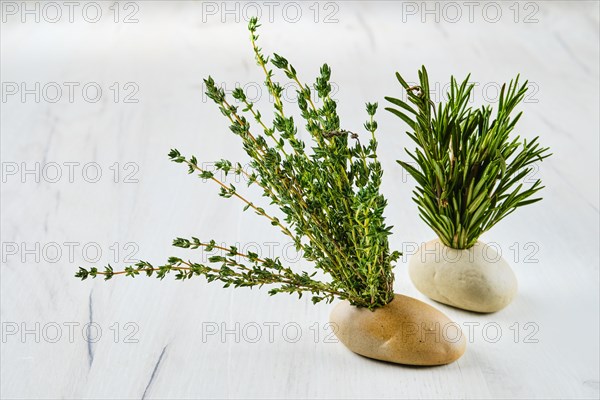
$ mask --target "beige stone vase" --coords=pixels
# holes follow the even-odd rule
[[[423,244],[409,260],[409,275],[416,288],[423,294],[436,301],[466,310],[484,313],[494,312],[503,309],[512,301],[517,292],[517,280],[509,265],[493,247],[480,242],[468,249],[454,249],[446,246],[437,239]]]
[[[363,356],[384,361],[408,365],[431,366],[451,363],[461,357],[466,347],[466,340],[459,326],[435,308],[414,298],[396,294],[394,300],[386,305],[371,311],[369,309],[352,306],[347,300],[336,305],[330,314],[330,321],[339,340],[352,351]]]

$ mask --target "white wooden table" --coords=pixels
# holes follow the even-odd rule
[[[63,4],[2,2],[1,38],[2,265],[1,270],[1,397],[7,399],[222,398],[599,398],[599,217],[598,204],[599,14],[598,2],[557,2],[437,3],[405,2],[251,3],[137,1]],[[267,116],[269,100],[249,48],[246,20],[258,10],[264,15],[261,36],[263,50],[287,55],[305,81],[312,81],[325,60],[332,67],[334,88],[344,128],[360,130],[365,117],[364,102],[402,93],[393,75],[398,70],[414,80],[419,66],[427,65],[438,99],[451,74],[463,78],[469,71],[477,84],[473,102],[494,101],[499,84],[520,73],[532,83],[518,132],[527,138],[538,135],[555,153],[534,172],[545,182],[544,201],[514,214],[483,237],[498,248],[514,268],[520,283],[518,298],[496,315],[478,315],[434,304],[462,326],[469,339],[467,352],[457,363],[437,368],[413,368],[377,362],[355,355],[333,339],[326,323],[332,306],[281,295],[270,298],[265,290],[225,289],[199,279],[185,282],[142,278],[79,282],[72,276],[79,265],[123,264],[125,260],[139,258],[159,263],[171,255],[192,257],[190,252],[170,247],[172,238],[193,236],[234,244],[305,267],[280,233],[256,215],[241,212],[241,204],[217,197],[217,187],[186,174],[184,168],[167,161],[170,147],[209,163],[224,158],[245,163],[246,157],[215,106],[202,94],[202,78],[211,74],[230,91],[238,83],[253,93]],[[385,171],[383,190],[389,200],[388,221],[395,226],[392,246],[408,254],[396,265],[397,291],[431,303],[413,288],[406,272],[407,258],[416,245],[434,236],[420,220],[410,198],[413,185],[395,162],[410,143],[399,120],[379,110],[380,155]]]

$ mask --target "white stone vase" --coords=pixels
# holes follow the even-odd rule
[[[517,292],[517,279],[509,265],[493,247],[479,241],[472,247],[468,249],[455,249],[445,246],[438,238],[420,246],[418,250],[409,260],[409,275],[416,288],[422,293],[435,301],[466,310],[484,313],[496,312],[507,306],[513,299]]]

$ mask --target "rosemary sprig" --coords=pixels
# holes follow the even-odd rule
[[[413,200],[417,203],[421,218],[432,228],[445,245],[460,249],[469,248],[475,244],[480,235],[518,208],[542,200],[533,196],[543,188],[538,178],[530,187],[520,183],[532,170],[532,164],[550,156],[549,149],[539,145],[537,136],[532,141],[509,136],[522,114],[510,115],[523,99],[527,89],[527,82],[519,85],[519,76],[502,86],[496,116],[489,105],[474,110],[467,104],[474,85],[469,83],[469,76],[460,84],[452,77],[447,101],[436,106],[430,98],[428,74],[423,66],[419,73],[420,86],[409,86],[399,73],[395,75],[407,93],[409,104],[397,98],[385,97],[394,107],[385,108],[406,122],[410,129],[408,135],[418,145],[413,151],[405,150],[418,167],[410,162],[397,161],[417,182]]]
[[[295,272],[281,263],[279,259],[260,258],[254,253],[240,254],[235,247],[219,247],[214,240],[203,242],[196,238],[188,239],[177,238],[173,244],[179,248],[219,250],[225,254],[209,257],[209,266],[173,257],[164,265],[156,267],[143,261],[117,272],[109,265],[102,270],[80,268],[76,276],[83,279],[101,276],[108,280],[115,275],[135,276],[144,273],[161,279],[173,271],[177,279],[183,280],[196,276],[203,276],[210,282],[217,280],[234,287],[272,286],[270,293],[311,293],[313,302],[331,301],[335,298],[345,299],[357,306],[372,309],[385,305],[393,299],[393,263],[401,253],[389,249],[388,238],[392,227],[385,225],[384,210],[387,202],[379,192],[382,170],[376,154],[377,147],[375,114],[378,104],[366,104],[368,119],[364,126],[370,135],[366,145],[361,144],[360,134],[341,128],[336,102],[331,99],[331,70],[327,64],[322,65],[313,89],[323,103],[319,109],[311,99],[312,90],[300,80],[294,67],[281,55],[265,56],[258,44],[258,19],[252,18],[248,25],[254,57],[265,78],[265,85],[274,99],[273,123],[268,123],[241,89],[236,89],[231,96],[239,102],[240,108],[230,103],[223,89],[216,86],[212,77],[205,78],[206,92],[229,122],[231,131],[240,138],[242,146],[250,160],[251,173],[244,172],[241,166],[224,159],[215,164],[217,170],[227,174],[246,175],[249,186],[255,185],[285,217],[281,219],[249,200],[237,188],[218,179],[213,172],[201,168],[195,156],[185,157],[175,148],[168,154],[172,161],[187,165],[189,173],[217,184],[223,198],[238,198],[244,205],[244,210],[250,209],[291,238],[306,260],[331,277],[331,282],[322,282],[314,278],[315,273]],[[298,126],[291,113],[287,112],[281,97],[282,89],[269,65],[273,65],[297,86],[297,106],[311,139],[310,148],[298,136]],[[254,130],[246,116],[256,122],[258,130]],[[240,257],[246,261],[240,262],[233,258]]]

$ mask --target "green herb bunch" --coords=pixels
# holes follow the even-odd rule
[[[205,242],[197,238],[176,238],[173,246],[190,249],[222,250],[222,255],[210,257],[208,266],[172,256],[165,265],[156,267],[146,262],[140,262],[115,273],[110,265],[103,270],[80,268],[76,275],[82,279],[103,275],[106,280],[119,273],[134,276],[143,273],[163,278],[173,270],[180,280],[202,275],[209,281],[222,281],[226,286],[245,287],[272,285],[269,294],[310,292],[314,303],[324,300],[331,302],[335,297],[349,301],[354,305],[371,309],[385,305],[394,298],[392,264],[400,254],[390,251],[388,243],[391,227],[385,225],[384,216],[386,200],[379,192],[383,170],[377,158],[376,123],[374,117],[378,104],[366,104],[368,119],[364,126],[368,138],[341,127],[336,102],[331,98],[330,69],[327,64],[322,66],[313,88],[323,106],[317,107],[312,99],[312,88],[301,82],[294,67],[282,56],[275,54],[271,57],[265,57],[257,44],[258,19],[254,18],[248,24],[253,51],[258,65],[265,76],[265,85],[274,100],[272,124],[268,122],[240,87],[232,92],[235,105],[210,76],[204,80],[208,97],[215,102],[229,124],[230,130],[239,137],[250,160],[251,173],[247,173],[240,165],[227,160],[216,162],[216,168],[226,176],[231,174],[245,177],[249,186],[257,186],[265,197],[286,216],[280,219],[243,196],[237,188],[218,179],[213,172],[203,169],[194,156],[186,157],[174,148],[169,154],[170,160],[187,166],[189,173],[214,182],[220,187],[220,197],[236,198],[244,204],[244,210],[252,210],[289,237],[308,262],[332,277],[329,283],[315,279],[316,272],[296,272],[281,263],[279,258],[261,258],[255,253],[241,254],[236,247],[219,247],[214,240]],[[277,82],[271,64],[297,87],[297,106],[311,140],[307,146],[298,133],[298,124],[284,107],[282,99],[283,86]]]
[[[397,98],[385,97],[393,106],[385,109],[400,117],[412,130],[407,133],[417,146],[414,151],[405,150],[414,162],[397,161],[417,182],[413,200],[417,203],[421,217],[436,233],[446,246],[463,249],[473,246],[482,234],[519,207],[540,201],[532,196],[543,188],[539,179],[529,186],[523,184],[522,180],[532,172],[532,164],[549,156],[548,149],[540,146],[537,137],[530,141],[509,137],[523,112],[511,116],[514,109],[523,99],[527,89],[527,82],[519,86],[519,77],[502,86],[496,113],[489,105],[474,109],[467,105],[474,85],[468,83],[469,75],[460,85],[452,76],[449,92],[445,103],[434,104],[430,97],[427,70],[423,66],[419,73],[420,85],[410,86],[397,72],[396,77],[407,93],[408,100],[412,105]]]

